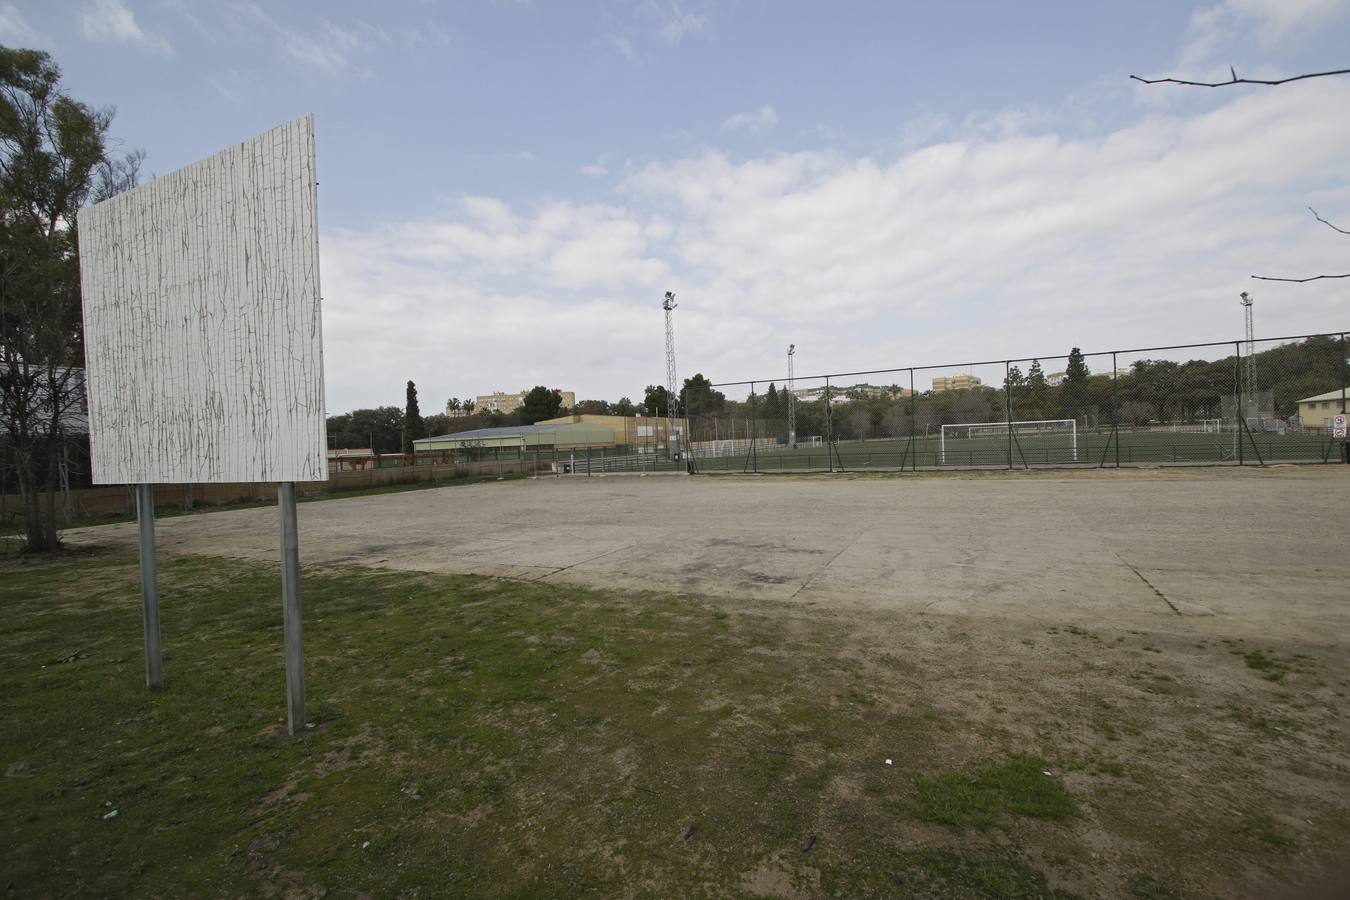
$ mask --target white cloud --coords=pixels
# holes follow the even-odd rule
[[[1182,76],[1199,80],[1217,80],[1227,75],[1230,60],[1222,57],[1222,52],[1250,38],[1266,50],[1307,35],[1339,19],[1350,17],[1350,3],[1345,0],[1222,0],[1192,13],[1188,33],[1177,62],[1179,69],[1190,73]],[[1272,70],[1263,70],[1262,75],[1278,75]],[[1238,74],[1256,74],[1250,69]]]
[[[238,70],[231,68],[219,74],[208,78],[209,85],[226,100],[234,104],[244,104],[248,98],[248,80]]]
[[[620,34],[610,33],[605,36],[607,42],[622,56],[629,62],[636,62],[640,56],[633,41],[628,37]]]
[[[173,48],[169,41],[161,34],[143,29],[137,21],[134,12],[121,0],[91,0],[85,3],[79,18],[80,33],[88,40],[121,43],[136,45],[168,55],[173,55]]]
[[[293,62],[319,73],[331,76],[347,74],[362,77],[368,76],[371,72],[353,61],[355,54],[375,43],[390,43],[390,36],[381,28],[361,21],[354,27],[340,26],[325,20],[320,22],[317,31],[311,34],[300,32],[282,25],[253,3],[235,3],[231,7],[235,14],[243,20],[267,29],[280,44],[287,57]]]
[[[602,177],[609,174],[609,169],[601,160],[581,167],[580,173],[592,177]]]
[[[400,397],[402,381],[411,376],[429,396],[546,382],[611,400],[663,377],[661,295],[678,291],[680,368],[722,380],[770,375],[782,368],[781,351],[790,341],[799,344],[799,371],[833,371],[1087,350],[1232,338],[1242,331],[1237,292],[1250,289],[1259,297],[1258,331],[1283,335],[1345,326],[1344,286],[1326,282],[1300,286],[1253,283],[1250,273],[1311,274],[1345,267],[1345,239],[1310,220],[1308,204],[1334,221],[1350,221],[1350,119],[1327,112],[1350,107],[1350,84],[1325,80],[1293,90],[1235,93],[1203,113],[1152,114],[1109,133],[1071,140],[1034,123],[1019,130],[955,126],[941,140],[878,158],[822,151],[733,159],[714,149],[630,171],[610,204],[552,201],[522,208],[492,197],[464,198],[426,220],[325,236],[323,244],[330,393],[334,411]],[[387,371],[391,357],[417,371]]]
[[[725,119],[722,127],[728,130],[743,130],[753,133],[760,133],[767,130],[778,123],[778,115],[772,106],[765,105],[754,111],[737,113]]]
[[[0,38],[13,44],[33,46],[46,43],[46,38],[40,34],[30,26],[20,10],[12,3],[0,3]]]
[[[706,17],[692,12],[678,0],[664,3],[657,0],[646,0],[637,10],[637,15],[654,23],[658,34],[667,44],[677,45],[688,35],[700,32],[707,23]]]

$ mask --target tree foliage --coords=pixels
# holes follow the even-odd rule
[[[725,395],[721,392],[714,390],[710,381],[701,372],[684,380],[683,389],[685,407],[682,414],[692,417],[715,414],[723,410],[726,402]]]
[[[669,399],[667,387],[661,385],[648,385],[644,390],[643,407],[642,412],[647,415],[660,416],[668,415],[669,409]]]
[[[410,380],[406,383],[405,404],[402,432],[402,453],[407,454],[413,453],[415,448],[414,441],[425,436],[424,423],[420,413],[416,385]]]
[[[78,210],[92,199],[104,199],[137,183],[141,152],[113,161],[106,152],[106,137],[113,115],[112,110],[96,110],[69,97],[61,88],[59,68],[45,52],[0,47],[0,422],[11,453],[23,500],[27,550],[46,551],[58,548],[55,495],[69,434],[71,411],[82,401],[83,331],[80,302],[77,221]]]
[[[531,425],[542,420],[559,417],[562,407],[562,396],[560,390],[539,385],[531,389],[522,399],[520,407],[515,412],[521,424]]]
[[[401,451],[403,432],[403,411],[394,406],[385,406],[372,409],[360,409],[344,414],[328,417],[329,447],[334,448],[372,449],[375,453],[392,453]]]

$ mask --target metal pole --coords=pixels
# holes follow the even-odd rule
[[[1347,383],[1350,372],[1350,359],[1347,355],[1347,348],[1346,335],[1343,331],[1340,336],[1341,378],[1341,402],[1340,411],[1343,415],[1347,413]],[[1350,464],[1350,440],[1342,439],[1342,455],[1344,463]]]
[[[914,385],[914,369],[909,369],[910,393],[911,419],[911,442],[915,449],[911,461],[911,471],[917,471],[917,457],[918,451],[917,432],[917,396]]]
[[[143,607],[143,623],[146,683],[149,688],[156,690],[164,688],[159,602],[156,577],[156,556],[154,532],[154,517],[153,486],[147,482],[137,485],[137,514],[139,530],[139,554]]]
[[[1008,428],[1007,451],[1008,469],[1013,469],[1012,444],[1013,419],[1012,412],[1012,385],[1010,379],[1010,361],[1005,360],[1005,402],[1006,420]]]
[[[1117,354],[1113,350],[1112,357],[1112,366],[1113,370],[1112,377],[1112,436],[1115,442],[1115,467],[1120,468],[1120,441],[1118,429],[1118,407],[1119,403]]]
[[[825,441],[827,451],[828,471],[834,472],[834,457],[832,427],[832,395],[830,383],[828,376],[825,380],[825,390],[824,394],[827,411],[826,426],[826,437]]]
[[[1243,409],[1241,355],[1241,342],[1235,342],[1235,402],[1237,422],[1235,422],[1235,435],[1237,443],[1237,452],[1239,466],[1244,465],[1244,455],[1243,434],[1245,430],[1245,410]]]
[[[281,482],[278,488],[278,502],[281,526],[284,649],[287,692],[287,733],[293,736],[305,728],[304,661],[299,572],[298,533],[296,505],[296,490],[294,482]]]

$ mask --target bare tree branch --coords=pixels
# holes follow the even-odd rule
[[[1350,74],[1350,68],[1345,69],[1303,74],[1280,79],[1271,80],[1240,78],[1236,75],[1235,69],[1230,65],[1231,80],[1216,82],[1203,82],[1186,80],[1170,77],[1150,79],[1130,74],[1130,78],[1146,84],[1168,83],[1191,86],[1197,86],[1214,88],[1239,84],[1248,84],[1274,86],[1301,80],[1328,76]]]
[[[1318,221],[1326,225],[1339,233],[1350,235],[1350,231],[1338,227],[1320,216],[1314,208],[1308,207],[1310,211]]]
[[[1304,283],[1324,279],[1337,279],[1350,278],[1350,273],[1345,274],[1327,275],[1320,275],[1302,278],[1272,277],[1268,276],[1252,275],[1251,278],[1259,280],[1270,281],[1300,283]]]

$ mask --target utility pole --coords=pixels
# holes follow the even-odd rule
[[[795,423],[794,361],[795,351],[795,344],[790,344],[787,353],[788,374],[787,381],[787,393],[788,397],[787,408],[788,432],[788,442],[790,449],[795,450],[797,446]]]
[[[678,404],[677,389],[677,379],[674,340],[673,312],[676,307],[675,294],[667,290],[662,307],[665,312],[666,358],[668,400],[667,407],[667,448],[669,458],[673,460],[676,454],[674,425],[676,418]]]
[[[1246,350],[1247,354],[1246,365],[1246,376],[1247,380],[1245,420],[1250,420],[1256,412],[1257,398],[1256,366],[1254,342],[1253,304],[1255,300],[1245,291],[1240,294],[1240,302],[1244,308],[1245,320]]]

